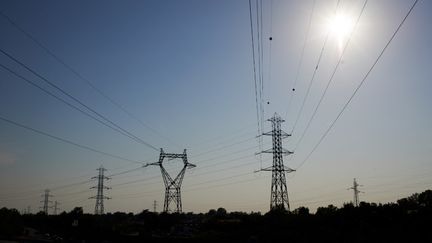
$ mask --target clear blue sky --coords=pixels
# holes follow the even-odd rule
[[[0,47],[54,83],[113,121],[154,146],[170,152],[180,152],[187,147],[190,162],[198,167],[186,173],[182,194],[184,211],[205,212],[212,208],[223,207],[230,211],[268,211],[271,175],[267,172],[253,173],[258,168],[271,165],[271,156],[258,157],[257,129],[248,0],[227,1],[1,1],[0,9],[17,24],[106,94],[154,130],[149,129],[130,117],[67,69],[0,15]],[[286,176],[292,209],[302,205],[313,209],[321,205],[333,204],[339,206],[351,200],[352,192],[347,190],[355,176],[363,187],[362,201],[387,202],[430,188],[432,171],[431,155],[432,147],[432,95],[432,73],[430,58],[432,54],[431,1],[420,1],[403,26],[348,108],[318,149],[298,171]],[[42,190],[49,187],[63,210],[70,210],[75,206],[83,206],[86,212],[93,212],[94,201],[86,199],[96,192],[87,189],[95,182],[54,189],[59,186],[82,182],[97,174],[96,168],[103,164],[110,174],[134,168],[140,165],[83,150],[25,130],[0,121],[0,206],[24,208],[30,205],[33,212],[39,207]],[[286,120],[282,129],[291,131],[326,35],[325,23],[334,10],[337,1],[317,1],[295,93],[291,88],[297,69],[313,1],[275,1],[263,1],[264,93],[266,119],[276,111]],[[0,69],[0,116],[81,144],[138,161],[153,162],[158,159],[159,153],[103,126]],[[307,134],[293,156],[285,158],[285,165],[296,168],[308,154],[366,73],[410,7],[413,1],[371,1],[367,5],[333,82]],[[163,203],[163,184],[158,167],[150,167],[114,177],[106,183],[113,188],[105,193],[114,199],[106,202],[105,210],[138,212],[151,206],[156,199],[160,211]],[[292,137],[284,141],[285,148],[291,149],[297,142],[327,82],[340,54],[337,40],[330,36],[303,112]],[[0,62],[31,80],[48,88],[43,82],[0,53]],[[339,10],[355,17],[359,14],[363,1],[341,0]],[[272,139],[265,137],[263,146],[268,149]],[[273,38],[270,57],[269,41],[270,31]],[[288,104],[291,94],[293,98],[289,111]],[[176,167],[174,161],[167,167]],[[136,183],[122,184],[142,179]]]

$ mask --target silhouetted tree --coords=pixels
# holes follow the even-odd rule
[[[429,208],[432,208],[432,190],[426,190],[418,195],[418,202],[420,205],[421,206]]]
[[[301,207],[298,208],[294,210],[293,211],[294,214],[303,216],[305,215],[309,215],[309,209],[306,207],[301,206]]]
[[[333,215],[337,211],[337,207],[335,207],[335,206],[331,204],[326,207],[318,207],[317,210],[316,215],[325,216]]]
[[[83,208],[81,207],[75,207],[69,214],[73,216],[79,216],[83,215]]]
[[[220,207],[220,208],[217,209],[216,214],[218,217],[225,217],[227,214],[227,212],[225,208]]]
[[[23,226],[20,214],[17,209],[8,209],[4,207],[0,209],[0,236],[2,235],[7,236],[16,235],[20,233],[23,229]]]

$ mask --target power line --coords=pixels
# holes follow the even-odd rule
[[[167,137],[163,135],[159,132],[144,122],[132,113],[119,103],[109,96],[99,88],[92,82],[81,74],[74,68],[68,64],[51,50],[46,46],[44,45],[32,35],[24,29],[14,21],[7,15],[4,12],[0,11],[0,15],[1,15],[13,26],[31,40],[44,51],[77,77],[88,85],[94,90],[123,112],[146,128],[150,130],[154,133],[175,145],[179,146]]]
[[[267,79],[268,86],[267,84],[268,101],[269,103],[270,97],[270,88],[271,80],[272,54],[272,49],[273,31],[273,0],[270,0],[270,22],[269,41],[269,52],[268,75],[268,81]]]
[[[264,177],[259,177],[255,178],[244,180],[237,181],[221,184],[207,186],[201,187],[190,188],[184,191],[187,192],[199,190],[220,187],[228,186],[232,185],[244,183],[252,181],[255,181],[260,178],[266,178]],[[248,172],[250,173],[243,173],[217,179],[218,180],[213,180],[202,183],[200,183],[192,184],[192,186],[196,185],[198,186],[204,184],[212,183],[222,181],[229,179],[241,177],[242,176],[251,175],[255,174],[252,172]],[[135,194],[132,195],[140,195],[136,197],[127,197],[130,198],[138,198],[143,197],[142,194],[146,195],[161,192],[158,190],[152,190],[154,191],[148,191],[143,193]],[[122,196],[122,198],[126,198],[123,195]]]
[[[254,74],[255,96],[257,116],[257,126],[258,136],[262,133],[264,127],[263,123],[264,123],[264,103],[263,99],[264,87],[263,62],[263,36],[262,29],[263,31],[262,10],[262,0],[255,0],[255,11],[256,23],[254,24],[253,18],[252,9],[252,4],[251,0],[249,0],[249,12],[250,22],[251,36],[252,48],[253,66]],[[258,140],[259,148],[262,149],[262,138],[259,136],[257,138]],[[256,29],[256,37],[254,31],[254,25],[255,25]],[[260,155],[260,161],[262,165],[262,159]],[[257,43],[255,43],[255,36],[256,40]]]
[[[248,129],[252,126],[250,125],[256,126],[255,121],[253,123],[247,123],[243,125],[243,128],[233,131],[228,134],[220,133],[219,135],[209,138],[203,139],[199,139],[199,144],[196,144],[196,146],[192,146],[196,149],[199,148],[204,149],[208,147],[213,147],[220,144],[224,144],[231,141],[235,140],[238,138],[242,138],[256,133],[256,131],[251,131]],[[247,132],[243,131],[247,130]]]
[[[257,116],[258,134],[260,134],[260,117],[258,95],[258,88],[257,77],[255,52],[255,48],[254,33],[253,22],[252,5],[251,0],[249,0],[249,12],[250,22],[251,38],[252,50],[253,68],[254,78],[255,96],[256,106]]]
[[[83,181],[67,184],[61,185],[56,187],[52,187],[51,190],[52,191],[53,191],[66,188],[75,186],[80,185],[86,184],[94,181],[94,179],[90,179],[88,180]],[[132,172],[143,168],[143,166],[140,166],[140,167],[112,174],[108,176],[110,178],[120,175]],[[56,196],[60,196],[72,194],[77,194],[85,192],[88,192],[88,190],[84,191],[70,193],[66,193]],[[38,190],[28,191],[26,193],[36,192],[39,193],[41,189]],[[15,197],[10,197],[7,199],[13,198]],[[23,192],[20,192],[20,194],[23,194]]]
[[[249,137],[249,138],[239,141],[229,144],[219,147],[209,150],[206,151],[195,155],[190,158],[194,158],[199,157],[201,156],[210,153],[222,150],[228,148],[232,147],[232,146],[244,143],[252,140],[256,138],[257,137]]]
[[[314,0],[313,3],[311,12],[309,16],[308,26],[306,32],[303,42],[303,44],[299,61],[296,72],[296,75],[294,81],[293,81],[291,90],[292,94],[289,99],[287,109],[286,116],[288,116],[288,113],[290,110],[291,105],[295,90],[296,85],[298,80],[301,68],[303,61],[305,49],[309,35],[310,30],[313,16],[315,8],[316,1]]]
[[[110,157],[117,159],[134,163],[143,164],[143,162],[138,161],[130,159],[120,156],[106,152],[98,150],[94,148],[74,142],[54,135],[48,133],[28,126],[22,124],[0,116],[0,120],[1,120],[12,125],[25,129],[39,134],[71,145],[96,153]]]
[[[0,67],[17,77],[22,80],[34,87],[40,90],[46,94],[63,103],[72,108],[98,122],[105,126],[114,130],[125,136],[130,137],[128,138],[134,139],[133,137],[117,128],[105,122],[97,117],[86,111],[80,108],[64,99],[48,90],[44,88],[38,84],[23,76],[14,71],[6,66],[0,63]]]
[[[53,191],[66,188],[68,187],[72,187],[73,186],[86,184],[93,181],[93,179],[89,179],[91,180],[86,180],[81,182],[73,183],[65,185],[58,186],[56,187],[51,188],[50,187],[51,191]]]
[[[203,173],[197,174],[191,174],[190,177],[201,176],[201,175],[210,174],[227,170],[244,166],[249,165],[255,163],[253,162],[248,162],[238,165],[234,165],[226,168],[213,170],[207,171]],[[194,170],[196,170],[216,166],[222,164],[229,163],[227,162],[237,161],[250,157],[255,156],[253,155],[247,155],[249,156],[245,156],[238,158],[231,159],[229,160],[225,160],[217,164],[210,165],[202,167],[200,167]],[[139,182],[148,181],[154,179],[159,178],[159,176],[152,176],[154,177],[139,179],[135,180],[112,185],[114,187],[118,186],[131,184]],[[151,184],[155,184],[157,183],[153,183]],[[197,164],[200,163],[199,161]]]
[[[307,124],[306,127],[301,135],[301,136],[294,148],[294,150],[296,150],[303,139],[317,113],[318,110],[326,94],[329,87],[332,82],[336,72],[338,69],[341,63],[344,56],[346,50],[352,38],[353,33],[354,33],[357,28],[358,24],[367,4],[368,0],[365,0],[364,4],[359,15],[353,28],[353,31],[351,31],[350,35],[344,47],[337,63],[328,81],[323,93],[320,98],[320,99],[315,108],[312,115]]]
[[[263,9],[262,4],[262,0],[259,0],[259,6],[258,4],[258,0],[257,1],[257,29],[259,42],[258,43],[259,58],[260,82],[260,104],[261,126],[261,132],[263,131],[264,127],[264,96],[264,72],[263,68],[264,64],[263,49],[263,26],[262,15]],[[259,16],[258,13],[258,8],[259,10]]]
[[[30,190],[17,192],[16,189],[12,194],[12,195],[17,194],[23,195],[24,194],[39,193],[43,188],[47,188],[46,185],[41,185],[39,189]],[[81,181],[68,184],[61,185],[56,187],[54,187],[54,189],[58,189],[70,187],[77,185],[85,184],[89,182],[92,182],[92,180],[84,180],[86,181]],[[71,177],[62,179],[57,181],[63,181],[72,179],[76,179],[86,177],[93,175],[93,173],[91,174],[86,174],[84,175]],[[110,170],[112,171],[116,171],[120,169],[122,169],[126,166],[124,166],[113,169]],[[50,185],[56,184],[56,181],[51,182],[47,184]],[[116,173],[112,175],[122,174],[126,171]],[[142,166],[139,167],[134,170],[142,168]],[[5,194],[11,195],[11,193],[7,193]],[[12,196],[12,198],[16,198],[16,196]],[[36,187],[32,187],[30,188],[34,188]],[[11,197],[7,198],[10,199]],[[110,177],[112,176],[111,174]]]
[[[144,168],[144,166],[142,166],[128,170],[116,173],[114,173],[110,175],[107,176],[111,178],[112,178],[112,177],[120,175],[129,173],[134,171],[139,170]]]
[[[291,131],[291,135],[293,133],[298,123],[300,117],[303,111],[306,101],[309,96],[310,91],[313,83],[314,83],[315,77],[321,61],[330,33],[330,30],[328,30],[322,47],[316,64],[311,78],[309,82],[307,90],[302,102],[301,106],[294,123]],[[335,14],[337,10],[340,2],[340,1],[338,1],[335,10]]]
[[[245,166],[255,163],[256,162],[248,162],[236,165],[235,165],[225,168],[207,171],[204,172],[199,174],[191,174],[190,177],[195,177],[219,172],[228,170]],[[86,184],[95,180],[93,179],[89,180],[88,180],[80,182],[69,184],[58,186],[51,189],[51,191],[56,191],[54,190],[62,189],[73,186]],[[159,176],[155,176],[147,178],[146,178],[130,181],[112,185],[113,187],[124,185],[132,184],[137,182],[148,181],[154,179],[159,178]],[[112,174],[107,177],[111,178],[122,174],[124,174],[144,168],[142,166],[137,168],[136,168],[117,173]],[[233,161],[238,161],[242,159],[250,157],[255,155],[247,155],[249,156],[245,156],[238,158],[237,158],[230,160],[222,161],[221,163],[215,164],[217,165],[227,163]],[[89,190],[85,190],[83,191],[73,192],[56,195],[59,197],[63,197],[63,196],[80,194],[85,192],[89,192]],[[212,165],[208,166],[203,167],[203,168],[212,167]],[[152,184],[156,184],[157,182],[153,183],[149,183]],[[8,200],[12,199],[9,196]],[[40,189],[36,191],[39,193]],[[19,199],[24,199],[22,198],[16,198]],[[246,174],[250,174],[249,172]]]
[[[118,125],[92,108],[85,104],[77,98],[73,96],[66,91],[61,88],[38,73],[22,62],[20,61],[4,50],[0,48],[0,52],[33,74],[48,84],[52,87],[68,97],[87,109],[88,110],[92,112],[99,117],[112,125],[118,129],[129,135],[128,137],[132,138],[133,140],[146,146],[154,150],[158,151],[158,149],[154,146],[144,141]]]
[[[310,152],[306,157],[300,164],[296,169],[297,170],[304,165],[304,164],[311,156],[314,152],[316,150],[333,127],[351,102],[354,97],[362,86],[378,62],[381,58],[388,47],[405,22],[408,17],[418,2],[418,0],[415,0],[415,1],[405,16],[384,47],[365,75],[348,100],[344,105],[341,110],[328,128]]]

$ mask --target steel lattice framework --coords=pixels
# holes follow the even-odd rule
[[[110,187],[104,186],[104,180],[107,180],[111,178],[104,176],[104,171],[106,171],[106,169],[101,166],[101,167],[97,169],[99,172],[98,176],[94,177],[91,178],[94,179],[98,179],[98,183],[97,186],[92,187],[89,189],[97,189],[97,195],[89,198],[92,199],[96,199],[95,208],[94,214],[99,215],[105,214],[104,213],[104,199],[112,199],[103,195],[105,194],[103,193],[104,189],[110,189]]]
[[[353,205],[356,207],[360,206],[359,205],[359,193],[361,193],[363,192],[359,190],[358,187],[362,186],[357,183],[356,178],[354,178],[353,183],[353,187],[347,189],[350,190],[352,189],[354,193],[353,200]]]
[[[186,148],[183,153],[179,154],[171,153],[165,153],[161,147],[159,161],[154,163],[147,164],[146,166],[151,165],[156,165],[160,167],[160,168],[165,186],[164,212],[169,212],[167,213],[173,212],[180,213],[182,212],[181,191],[181,186],[186,170],[186,169],[195,167],[196,165],[189,163],[187,157]],[[181,159],[183,162],[183,167],[175,178],[173,179],[166,170],[163,165],[164,159],[172,160],[173,159]],[[174,209],[170,208],[171,203],[175,205]]]
[[[272,136],[272,149],[262,151],[262,153],[273,153],[273,162],[272,166],[260,170],[265,171],[272,171],[271,195],[270,206],[270,210],[281,209],[288,210],[289,212],[290,209],[285,173],[296,171],[288,167],[284,166],[283,161],[283,155],[288,155],[294,153],[287,150],[282,147],[282,139],[292,136],[281,130],[281,123],[285,121],[275,112],[273,118],[266,120],[272,122],[272,131],[267,133],[262,133],[265,135]]]
[[[44,204],[43,205],[41,208],[46,215],[50,214],[49,213],[49,208],[50,208],[52,207],[48,205],[53,202],[48,199],[53,196],[51,194],[50,196],[50,191],[51,190],[47,189],[43,192],[45,193],[41,196],[45,199],[42,201],[40,201]]]

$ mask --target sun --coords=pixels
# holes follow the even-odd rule
[[[351,33],[353,31],[354,25],[353,18],[352,18],[348,15],[340,13],[338,13],[328,19],[327,25],[327,29],[330,35],[334,37],[337,41],[339,46],[339,49],[341,49],[343,43]]]

